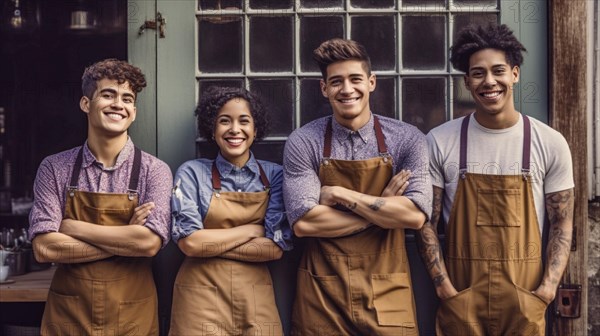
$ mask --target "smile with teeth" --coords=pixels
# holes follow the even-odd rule
[[[496,91],[492,92],[486,92],[480,93],[480,97],[481,96],[485,98],[495,98],[499,96],[502,92],[503,91]]]
[[[109,113],[111,112],[105,114],[111,119],[117,121],[122,120],[126,117],[122,115],[117,113]]]
[[[239,145],[246,139],[240,138],[226,138],[225,141],[230,144],[233,145]]]
[[[358,101],[359,99],[359,97],[354,97],[356,98],[350,98],[338,99],[338,101],[344,104],[352,103]]]

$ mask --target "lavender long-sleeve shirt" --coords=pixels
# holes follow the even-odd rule
[[[45,158],[40,165],[34,184],[34,202],[29,218],[29,236],[32,240],[38,234],[58,231],[65,212],[66,194],[76,157],[81,146]],[[140,175],[138,187],[140,205],[149,202],[154,202],[155,206],[144,225],[162,238],[163,247],[169,241],[170,233],[170,199],[172,187],[172,174],[167,164],[148,153],[142,152]],[[114,167],[104,167],[94,156],[90,151],[86,142],[83,146],[83,160],[78,185],[78,190],[92,192],[119,193],[126,193],[130,178],[134,154],[134,146],[130,138],[119,154]]]
[[[319,166],[323,157],[324,137],[327,121],[332,117],[328,116],[315,120],[296,130],[290,135],[285,145],[283,165],[284,169],[284,200],[289,222],[292,225],[314,207],[319,204],[321,183],[318,176]],[[429,159],[425,136],[416,127],[395,119],[378,116],[389,152],[393,159],[394,175],[403,169],[412,171],[407,190],[402,194],[408,198],[429,218],[431,211],[432,188],[428,170]],[[368,123],[355,132],[342,126],[333,117],[332,128],[332,145],[331,158],[345,160],[363,160],[379,156],[376,138],[373,126],[373,116]]]

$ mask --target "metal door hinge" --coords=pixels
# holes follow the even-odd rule
[[[558,289],[556,298],[555,299],[555,315],[559,317],[566,318],[576,318],[580,317],[581,295],[582,290],[582,286],[578,284],[561,284]]]
[[[154,21],[145,21],[140,27],[138,33],[138,35],[142,35],[145,31],[147,29],[154,29],[154,30],[158,29],[160,38],[165,38],[165,32],[166,20],[159,11],[158,13],[157,11],[156,20]]]

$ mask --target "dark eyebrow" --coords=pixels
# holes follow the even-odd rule
[[[109,93],[116,94],[117,91],[115,89],[111,88],[105,88],[101,90],[100,93],[108,92]]]

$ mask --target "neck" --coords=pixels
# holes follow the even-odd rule
[[[250,156],[249,152],[248,154],[232,158],[229,158],[225,156],[221,153],[222,157],[227,161],[233,165],[239,168],[244,167],[249,160]]]
[[[99,162],[100,162],[106,167],[111,167],[115,165],[118,155],[124,147],[126,143],[128,138],[126,133],[122,133],[124,134],[114,138],[108,138],[89,136],[87,140],[89,149]]]
[[[335,114],[334,115],[335,120],[344,127],[353,131],[357,131],[368,123],[371,117],[371,113],[369,109],[366,113],[362,113],[358,116],[350,119],[346,119],[342,117]]]
[[[513,126],[517,123],[519,119],[520,113],[514,109],[507,112],[503,112],[492,114],[484,112],[480,112],[476,110],[474,116],[478,123],[484,127],[490,129],[503,129],[508,128]]]

